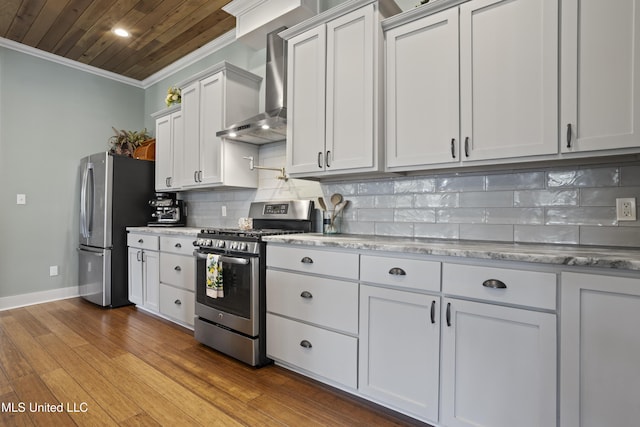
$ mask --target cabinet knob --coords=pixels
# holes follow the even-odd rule
[[[174,270],[179,272],[180,270],[181,272],[181,268],[180,266],[176,266],[175,265]]]
[[[302,340],[300,343],[300,345],[301,347],[309,349],[312,348],[312,344],[307,340]]]
[[[313,260],[309,257],[306,256],[301,259],[302,264],[303,263],[308,264],[313,264]]]
[[[174,246],[174,247],[179,248],[181,248],[182,247],[180,243],[176,243]]]
[[[481,284],[485,287],[495,289],[506,289],[507,287],[505,283],[497,279],[489,279],[485,281]]]
[[[396,276],[405,276],[406,274],[406,273],[403,269],[398,267],[394,267],[389,270],[388,274]]]
[[[179,305],[181,305],[182,304],[180,299],[176,299],[174,302],[174,304]]]
[[[138,240],[138,243],[142,244],[144,241],[142,238]]]
[[[313,297],[311,293],[307,291],[304,291],[299,295],[303,298],[308,299],[312,299]]]

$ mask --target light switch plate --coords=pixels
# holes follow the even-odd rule
[[[17,194],[17,196],[16,203],[19,205],[25,205],[26,203],[26,195],[24,194]]]

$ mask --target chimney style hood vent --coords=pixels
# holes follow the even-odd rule
[[[265,112],[232,125],[227,128],[216,133],[217,137],[223,137],[229,140],[258,144],[263,144],[286,139],[286,42],[277,34],[287,28],[282,26],[267,35],[266,68],[265,81]]]

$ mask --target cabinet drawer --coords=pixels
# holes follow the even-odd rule
[[[415,289],[433,291],[437,292],[440,291],[440,263],[432,261],[364,255],[363,255],[360,260],[360,280],[364,282],[369,282]]]
[[[538,272],[523,270],[453,264],[444,263],[443,268],[443,293],[451,295],[455,295],[497,302],[556,310],[556,286],[557,278],[555,273]],[[503,285],[507,287],[497,287]]]
[[[358,283],[347,282],[312,276],[305,276],[297,274],[272,270],[267,270],[267,311],[274,313],[354,334],[358,334]]]
[[[160,236],[160,250],[164,252],[169,252],[183,255],[192,256],[194,250],[193,241],[197,238],[189,236]]]
[[[193,256],[186,256],[160,252],[160,282],[168,284],[188,290],[195,291],[195,261]]]
[[[193,327],[194,319],[195,293],[186,290],[174,288],[160,283],[160,312],[165,315],[177,320]]]
[[[159,251],[159,236],[155,235],[144,234],[134,233],[128,233],[127,238],[127,246],[132,247],[143,249]]]
[[[358,279],[358,254],[343,252],[335,252],[309,249],[303,246],[289,247],[276,246],[268,245],[267,254],[267,266],[293,270],[308,273],[322,274],[351,279]]]
[[[351,337],[287,319],[267,313],[267,355],[272,358],[298,367],[354,389],[357,388],[357,338]]]

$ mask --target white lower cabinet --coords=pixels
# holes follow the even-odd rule
[[[640,395],[640,370],[638,366],[640,357],[640,279],[576,273],[562,273],[562,311],[560,359],[561,366],[560,387],[560,423],[561,427],[626,426],[638,425],[640,418],[640,406],[638,399]]]
[[[365,395],[407,413],[417,416],[421,419],[436,422],[438,418],[438,401],[440,338],[440,297],[372,286],[360,285],[360,314],[359,391]]]
[[[158,311],[159,307],[159,264],[158,243],[158,237],[149,235],[129,233],[127,237],[128,247],[128,283],[129,289],[128,293],[130,302],[149,310]]]
[[[508,296],[512,289],[520,293],[523,284],[543,289],[549,287],[549,280],[555,287],[555,275],[540,276],[536,282],[519,281],[505,282],[493,277],[500,269],[476,267],[476,274],[468,279],[484,292],[487,303],[447,297],[443,298],[442,306],[441,425],[453,427],[515,427],[556,426],[557,367],[556,314],[492,304],[491,294],[495,294],[497,301]],[[462,277],[453,273],[460,265],[443,264],[443,293],[447,294],[456,287],[457,282],[450,282],[450,277]]]

